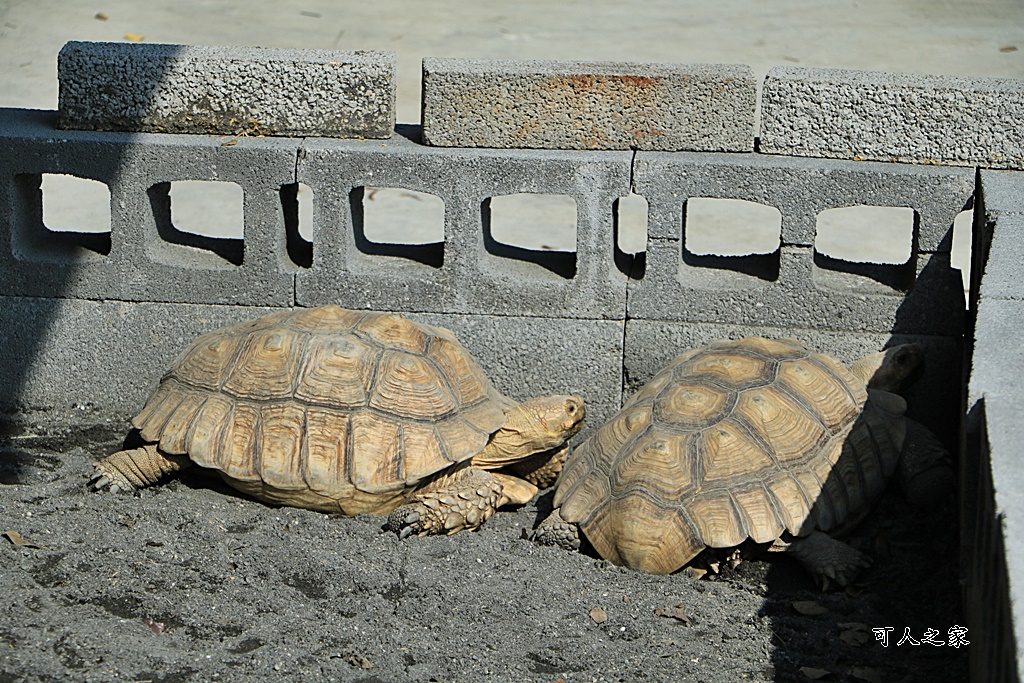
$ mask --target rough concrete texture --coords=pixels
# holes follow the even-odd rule
[[[998,559],[992,555],[979,557],[978,561],[968,564],[965,598],[979,602],[982,609],[973,616],[993,643],[977,656],[996,654],[999,662],[1006,654],[993,651],[997,643],[1008,651],[1010,643],[1015,645],[1015,681],[1017,671],[1024,671],[1024,634],[1019,626],[1024,622],[1024,497],[1024,473],[1020,461],[1020,444],[1024,437],[1020,417],[1024,404],[1020,390],[1020,379],[1024,374],[1024,342],[1020,333],[1024,326],[1024,302],[983,298],[978,307],[969,391],[969,405],[982,415],[978,449],[970,453],[984,467],[990,467],[990,481],[986,481],[987,472],[981,472],[979,494],[986,496],[976,501],[977,517],[967,520],[977,528],[968,538],[975,543],[984,542],[984,532],[997,535],[1006,555]],[[995,616],[1007,608],[1011,612],[1015,632],[1001,630],[1007,627]],[[972,655],[972,668],[994,665],[975,661]],[[1006,680],[1011,680],[1010,671],[1004,671]],[[1006,578],[1002,575],[1003,565],[1000,559],[1004,559]],[[971,551],[981,552],[981,548],[970,547]]]
[[[356,307],[375,306],[386,310],[492,314],[496,315],[623,319],[625,312],[625,274],[616,268],[613,232],[613,201],[629,192],[631,158],[628,153],[531,150],[455,150],[424,147],[398,135],[388,143],[306,140],[298,165],[298,179],[312,188],[315,199],[312,267],[297,273],[296,295],[299,305],[315,305],[343,299]],[[442,258],[426,258],[423,247],[372,244],[362,237],[351,191],[366,186],[383,186],[427,192],[441,198],[445,207],[445,239]],[[574,199],[577,210],[575,252],[525,249],[497,242],[490,234],[487,201],[490,197],[518,193],[562,194]]]
[[[782,215],[781,243],[802,246],[814,246],[817,214],[829,209],[861,205],[913,208],[917,216],[916,249],[926,252],[949,252],[951,245],[950,230],[956,214],[964,209],[974,193],[975,173],[972,169],[929,167],[819,159],[788,158],[753,154],[674,154],[638,152],[634,164],[634,192],[646,197],[651,206],[648,233],[650,237],[680,239],[684,204],[691,196],[743,200],[776,207]]]
[[[622,321],[583,320],[525,317],[438,314],[411,314],[409,318],[451,330],[478,361],[501,392],[517,400],[548,394],[573,394],[584,398],[587,411],[586,424],[575,442],[582,441],[620,408],[622,399],[624,330]]]
[[[7,371],[0,374],[0,412],[28,412],[38,424],[121,422],[137,413],[171,362],[195,336],[241,320],[255,318],[278,309],[259,307],[145,303],[0,296],[0,329],[7,330]],[[623,324],[616,321],[422,314],[411,318],[451,329],[479,362],[500,390],[518,401],[541,394],[573,393],[584,398],[588,407],[588,431],[617,410],[621,401]]]
[[[1024,179],[1020,173],[1005,171],[980,170],[978,176],[983,191],[986,210],[999,214],[1024,213]]]
[[[149,134],[144,139],[128,134],[54,130],[52,113],[2,109],[0,113],[0,203],[4,229],[0,231],[0,291],[7,295],[80,297],[94,299],[228,303],[251,305],[291,305],[294,294],[294,266],[287,261],[286,236],[280,188],[295,181],[296,140]],[[244,240],[206,238],[177,230],[166,184],[181,180],[234,182],[244,190]],[[39,176],[48,173],[73,175],[105,182],[110,191],[111,232],[103,238],[87,237],[73,233],[54,234],[44,226]]]
[[[388,138],[395,124],[395,53],[370,51],[360,52],[124,43],[71,42],[67,43],[58,56],[60,127],[73,129],[189,133]]]
[[[455,147],[741,151],[752,151],[757,82],[750,67],[739,65],[695,64],[640,64],[628,63],[442,59],[423,59],[423,131],[426,144]]]
[[[1000,213],[992,228],[991,240],[988,259],[984,267],[980,296],[984,299],[1001,299],[1024,300],[1024,285],[1020,277],[1020,267],[1024,258],[1024,213]]]
[[[769,279],[742,272],[745,268],[739,259],[721,259],[695,267],[684,264],[679,240],[649,240],[644,275],[629,282],[628,309],[629,318],[813,329],[820,330],[939,335],[960,335],[962,328],[964,303],[961,276],[950,267],[948,254],[920,254],[912,271],[906,265],[892,270],[853,267],[843,262],[830,262],[827,268],[817,265],[811,249],[804,247],[782,247],[775,259],[778,275]],[[905,292],[884,283],[894,280],[911,283]]]
[[[43,432],[14,428],[0,436],[0,529],[18,533],[19,546],[0,536],[0,589],[8,598],[0,606],[0,674],[17,681],[185,681],[372,682],[617,683],[621,681],[798,681],[817,670],[831,672],[826,680],[892,680],[925,683],[964,681],[968,648],[896,645],[906,628],[918,640],[931,627],[946,642],[948,629],[962,623],[957,598],[955,513],[951,504],[930,515],[915,515],[897,495],[889,493],[851,539],[874,561],[852,591],[821,593],[790,558],[754,556],[712,580],[694,580],[682,575],[656,577],[617,567],[584,554],[537,547],[520,537],[550,509],[550,492],[521,508],[497,512],[478,533],[402,540],[382,530],[382,516],[343,517],[263,505],[234,493],[214,478],[194,472],[137,495],[93,494],[85,488],[92,461],[119,447],[122,434],[108,430]],[[874,627],[892,627],[887,648],[873,639]]]
[[[768,74],[762,88],[760,150],[765,153],[805,156],[1024,169],[1024,134],[1016,123],[1024,113],[1024,81],[1007,79],[977,79],[847,70],[792,67],[774,67]]]

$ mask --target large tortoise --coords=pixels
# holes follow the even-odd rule
[[[217,471],[229,485],[265,502],[353,515],[364,513],[390,514],[388,525],[402,535],[450,532],[478,527],[502,504],[527,502],[539,489],[554,483],[568,448],[567,441],[580,430],[585,412],[582,400],[572,396],[542,397],[519,404],[499,393],[471,356],[448,330],[415,323],[397,315],[350,311],[333,305],[320,308],[279,312],[200,336],[182,353],[133,421],[142,445],[115,453],[98,463],[92,482],[94,489],[128,490],[154,484],[165,475],[194,464]]]
[[[825,589],[830,580],[845,586],[867,562],[859,552],[834,538],[860,523],[897,468],[909,500],[923,506],[946,494],[953,480],[947,452],[925,427],[905,418],[906,402],[895,392],[915,377],[924,357],[919,345],[898,346],[860,360],[848,369],[832,358],[810,351],[794,340],[747,339],[718,342],[679,356],[627,401],[622,410],[573,452],[560,475],[554,499],[555,511],[533,534],[538,542],[579,548],[579,531],[599,555],[614,563],[664,575],[682,568],[706,548],[732,548],[750,540],[793,552]]]

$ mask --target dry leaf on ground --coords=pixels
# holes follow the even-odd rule
[[[814,601],[794,601],[792,604],[793,608],[799,613],[805,615],[817,615],[825,613],[829,610]]]

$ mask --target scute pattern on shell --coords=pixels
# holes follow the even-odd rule
[[[477,454],[504,421],[509,400],[498,392],[469,354],[449,331],[416,323],[397,315],[350,311],[334,306],[281,312],[199,336],[179,357],[133,422],[145,440],[157,442],[167,454],[188,454],[192,460],[278,500],[289,491],[306,491],[331,499],[342,499],[359,491],[371,494],[400,490]]]
[[[815,528],[828,531],[861,509],[884,485],[896,462],[887,441],[874,439],[871,429],[851,428],[883,419],[865,410],[867,388],[835,359],[808,350],[793,340],[748,339],[718,342],[680,356],[629,399],[618,414],[575,451],[562,473],[554,501],[564,519],[578,524],[602,558],[657,573],[669,573],[683,566],[705,547],[732,547],[750,538],[757,542],[770,542],[786,531],[800,536]],[[884,425],[878,423],[874,432],[884,434]]]

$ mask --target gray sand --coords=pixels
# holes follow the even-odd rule
[[[196,472],[137,494],[95,494],[86,489],[94,460],[119,447],[123,434],[108,427],[45,434],[9,423],[0,442],[0,531],[17,531],[24,546],[0,537],[0,681],[445,681],[564,681],[800,681],[828,670],[827,681],[957,681],[966,678],[966,647],[895,645],[906,627],[917,640],[931,627],[942,641],[960,618],[954,507],[929,515],[914,514],[893,492],[851,539],[875,561],[854,591],[821,593],[790,558],[752,559],[711,579],[644,575],[588,556],[539,547],[520,537],[550,509],[550,492],[520,509],[498,512],[479,532],[403,540],[382,531],[382,517],[348,518],[289,508],[273,508],[234,493],[217,479]],[[870,628],[893,626],[888,648],[875,641]],[[800,614],[801,600],[818,604],[821,614]]]

